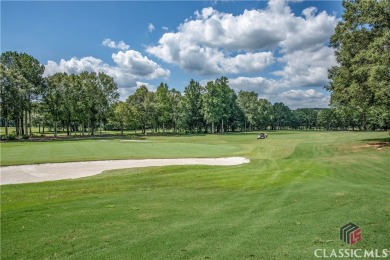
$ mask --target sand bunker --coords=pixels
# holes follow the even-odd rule
[[[133,160],[116,160],[96,161],[80,162],[58,163],[54,163],[27,165],[0,167],[0,181],[1,185],[8,184],[31,183],[38,182],[80,178],[99,174],[107,170],[144,167],[176,165],[215,165],[224,166],[237,165],[250,162],[248,159],[241,157],[229,157],[225,158],[193,158],[171,159],[155,159]]]

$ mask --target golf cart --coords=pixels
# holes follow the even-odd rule
[[[263,139],[267,138],[267,134],[264,133],[260,133],[257,137],[257,139]]]

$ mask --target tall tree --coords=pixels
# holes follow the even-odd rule
[[[206,87],[205,86],[206,91],[205,92],[202,96],[202,111],[205,119],[207,123],[211,124],[211,132],[215,134],[215,130],[214,125],[222,119],[223,109],[221,105],[224,100],[222,100],[222,95],[221,97],[219,86],[212,81],[208,81]]]
[[[214,127],[215,123],[220,123],[220,130],[222,134],[224,131],[224,123],[228,121],[229,117],[231,116],[232,102],[235,102],[234,91],[228,86],[228,80],[225,76],[212,81],[208,82],[205,89],[205,92],[202,97],[202,110],[205,120],[212,125],[212,132],[215,133]]]
[[[23,121],[23,111],[25,111],[27,106],[27,102],[25,92],[26,87],[24,86],[29,84],[25,78],[18,71],[14,69],[9,69],[2,64],[0,64],[0,94],[1,112],[1,116],[4,121],[5,131],[5,137],[8,138],[8,121],[12,116],[15,120],[16,124],[16,134],[19,135],[23,133],[21,128],[22,124],[18,124]]]
[[[195,129],[199,132],[204,124],[202,110],[202,95],[204,91],[204,87],[203,87],[195,80],[191,79],[189,85],[185,87],[183,101],[183,108],[182,115],[184,119],[184,122],[187,126],[192,133]]]
[[[49,112],[51,116],[53,127],[54,125],[54,137],[57,137],[58,131],[58,123],[60,120],[64,111],[65,93],[67,77],[67,73],[57,73],[47,78],[45,90],[43,94],[43,101]]]
[[[129,110],[127,105],[125,102],[119,101],[113,105],[113,115],[114,121],[118,123],[120,127],[121,131],[121,135],[123,135],[124,127],[127,120],[125,119],[127,118],[131,115],[129,115]]]
[[[8,51],[1,54],[0,59],[0,63],[9,69],[15,70],[29,83],[18,86],[22,88],[25,95],[25,108],[23,112],[24,114],[24,130],[25,134],[28,134],[28,120],[30,123],[30,134],[32,134],[31,126],[32,118],[31,114],[33,106],[33,101],[40,93],[42,89],[43,84],[43,77],[42,77],[45,67],[36,59],[30,55],[22,53]]]
[[[126,101],[128,104],[131,111],[131,114],[135,121],[141,129],[142,133],[145,134],[147,126],[151,119],[155,113],[153,98],[153,93],[148,91],[146,86],[142,85],[136,90],[134,94],[130,95]]]
[[[218,93],[217,99],[219,99],[219,105],[221,108],[221,119],[220,117],[221,125],[221,133],[222,133],[226,130],[224,125],[226,121],[227,122],[232,112],[233,104],[235,100],[234,94],[234,90],[231,89],[228,84],[228,78],[223,76],[220,78],[215,80],[215,84],[217,85]]]
[[[250,91],[240,91],[238,95],[238,99],[237,101],[239,106],[243,112],[244,114],[244,126],[245,132],[247,129],[247,124],[249,124],[249,131],[251,131],[253,125],[255,125],[258,114],[258,94],[253,91],[249,92]]]
[[[264,99],[259,99],[258,104],[258,109],[259,119],[258,124],[261,129],[265,129],[272,124],[273,114],[273,107],[271,103],[268,100]]]
[[[95,98],[100,128],[100,136],[102,133],[103,121],[107,121],[107,118],[109,114],[110,108],[118,99],[119,95],[117,86],[113,78],[104,73],[100,72],[96,78],[96,89],[97,87],[96,100]]]
[[[272,118],[273,122],[272,127],[274,129],[281,129],[284,127],[288,126],[291,118],[291,111],[288,106],[281,102],[277,102],[273,104],[273,114]]]
[[[182,107],[181,102],[182,104],[182,97],[180,92],[173,88],[172,90],[169,90],[169,98],[170,110],[169,108],[170,114],[170,120],[172,121],[173,125],[174,132],[176,133],[180,117],[181,116],[180,109]]]
[[[343,20],[337,25],[335,33],[331,38],[331,44],[336,50],[336,58],[339,65],[332,67],[329,71],[330,84],[326,87],[331,93],[331,104],[338,107],[349,106],[361,110],[363,128],[366,129],[367,123],[367,116],[368,110],[372,107],[380,107],[386,111],[390,110],[390,77],[389,73],[390,63],[390,1],[386,0],[344,0],[343,5],[344,9]]]
[[[169,95],[169,88],[167,84],[165,83],[160,83],[160,84],[157,89],[156,94],[156,100],[158,112],[158,123],[162,123],[163,131],[164,132],[165,132],[165,128],[170,118],[173,111],[171,109],[171,103]]]

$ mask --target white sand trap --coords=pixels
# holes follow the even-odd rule
[[[250,162],[248,159],[241,157],[228,157],[226,158],[194,158],[172,159],[155,159],[133,160],[116,160],[96,161],[80,162],[58,163],[54,163],[27,165],[12,166],[0,167],[0,185],[9,184],[30,183],[48,181],[67,179],[72,179],[95,175],[107,170],[144,167],[156,166],[179,165],[213,165],[226,166],[237,165]]]

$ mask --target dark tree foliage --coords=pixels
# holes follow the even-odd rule
[[[341,108],[352,108],[358,110],[361,115],[361,121],[363,129],[368,129],[370,121],[370,113],[376,113],[380,115],[377,120],[384,122],[389,121],[390,99],[390,1],[386,0],[343,0],[343,6],[345,9],[343,16],[343,20],[337,25],[335,33],[331,38],[331,44],[336,50],[336,55],[338,66],[332,67],[329,71],[330,84],[326,87],[331,93],[331,103],[334,107]]]

